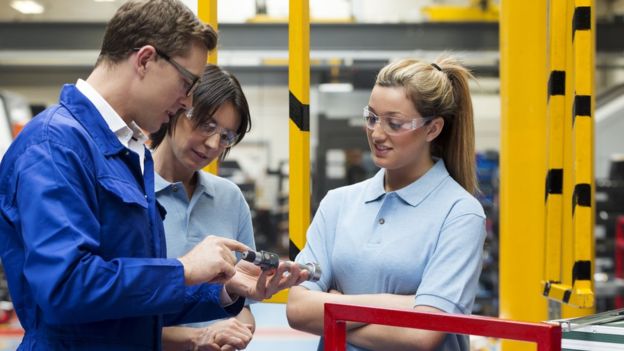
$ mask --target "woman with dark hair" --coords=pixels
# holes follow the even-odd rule
[[[157,199],[167,212],[164,222],[168,257],[179,257],[190,250],[209,234],[224,236],[243,243],[251,248],[255,248],[250,210],[239,188],[228,180],[202,171],[202,169],[215,159],[223,159],[230,149],[241,141],[250,128],[251,124],[248,104],[239,82],[234,76],[214,65],[208,65],[205,70],[198,87],[193,96],[193,108],[177,114],[157,132],[150,136],[155,166],[155,187]],[[163,333],[163,350],[225,350],[244,349],[250,341],[255,328],[254,318],[248,305],[235,317],[221,320],[215,322],[164,328]],[[290,286],[301,276],[292,270],[289,277],[281,277],[285,267],[280,267],[275,274],[257,280],[268,282],[267,296],[279,289]],[[242,261],[237,264],[237,275],[241,267],[259,276],[258,268],[249,263]]]

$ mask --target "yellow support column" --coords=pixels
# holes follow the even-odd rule
[[[591,314],[594,310],[593,277],[594,265],[594,240],[593,236],[594,220],[594,196],[593,147],[593,120],[595,101],[594,95],[595,19],[593,0],[575,0],[572,22],[572,38],[574,58],[574,68],[575,72],[573,109],[571,117],[572,121],[573,187],[571,202],[572,212],[572,225],[574,241],[572,249],[574,261],[571,272],[572,298],[578,295],[577,303],[570,303],[578,308],[565,307],[563,311],[563,317],[569,318]]]
[[[563,232],[563,177],[564,171],[563,160],[566,76],[567,0],[550,0],[548,10],[549,16],[548,29],[549,27],[548,46],[549,68],[547,126],[547,171],[545,189],[546,219],[545,234],[544,279],[543,283],[545,296],[549,296],[553,284],[562,284],[562,274],[561,269]],[[554,302],[550,304],[549,313],[549,319],[560,319],[560,302]]]
[[[198,18],[204,22],[212,26],[215,31],[218,31],[218,0],[198,0]],[[213,174],[218,174],[218,159],[212,162],[204,168],[204,170]],[[208,59],[208,63],[217,65],[218,61],[218,55],[217,48],[209,53]]]
[[[500,317],[531,322],[547,320],[547,302],[542,296],[541,280],[543,275],[544,231],[544,175],[546,171],[545,145],[546,125],[547,70],[546,53],[546,1],[502,1],[500,26],[501,86],[502,123],[501,128],[500,251]],[[535,350],[534,345],[509,341],[503,341],[503,350]]]
[[[572,201],[574,185],[574,165],[572,147],[572,123],[574,91],[575,91],[574,80],[575,82],[574,49],[572,39],[573,28],[572,27],[574,8],[574,0],[567,0],[566,23],[566,68],[568,83],[566,87],[565,101],[564,138],[564,177],[563,197],[565,205],[563,208],[563,232],[568,239],[563,241],[562,268],[562,282],[564,285],[558,294],[562,297],[566,290],[572,285],[571,276],[572,268],[574,263],[573,250],[573,234],[572,207]],[[576,309],[563,304],[561,310],[562,316]]]
[[[292,261],[303,247],[306,241],[306,232],[310,222],[310,192],[309,117],[309,90],[310,70],[309,47],[309,0],[290,0],[289,5],[289,116],[289,235],[290,242],[289,255]],[[287,301],[287,290],[283,290],[267,301],[283,303]]]
[[[310,221],[310,181],[309,128],[310,124],[309,117],[309,87],[310,71],[309,48],[309,0],[290,0],[289,7],[289,112],[290,116],[289,125],[289,222],[290,244],[290,258],[293,259],[304,246],[306,231]]]

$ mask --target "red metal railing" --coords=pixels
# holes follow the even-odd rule
[[[561,342],[562,336],[560,326],[543,323],[532,323],[513,321],[489,317],[445,314],[446,313],[428,313],[404,310],[386,309],[349,305],[326,303],[325,308],[324,327],[325,351],[344,351],[346,347],[346,322],[350,321],[431,330],[451,333],[477,335],[533,342],[537,343],[538,351],[561,351]]]

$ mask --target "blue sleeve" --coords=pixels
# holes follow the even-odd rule
[[[79,150],[49,142],[29,146],[17,162],[16,169],[20,170],[17,176],[15,200],[21,220],[21,231],[25,245],[24,277],[31,290],[44,319],[47,323],[82,323],[112,319],[177,312],[185,302],[185,289],[183,279],[183,270],[180,261],[160,258],[110,257],[106,259],[101,256],[100,227],[98,220],[98,205],[95,193],[95,178],[88,166],[90,159],[78,155]]]
[[[478,280],[481,270],[483,246],[485,238],[485,217],[476,213],[464,213],[448,219],[442,227],[434,253],[424,270],[422,280],[416,294],[415,304],[432,306],[449,313],[470,314],[478,286]]]
[[[316,282],[305,281],[300,285],[310,290],[321,291],[327,291],[333,287],[333,276],[331,260],[335,235],[336,222],[338,217],[339,208],[337,200],[336,192],[330,191],[321,202],[317,211],[307,232],[306,243],[303,249],[296,257],[296,262],[304,264],[314,262],[319,264],[322,272],[320,280]]]
[[[201,284],[186,288],[186,297],[184,306],[180,312],[173,314],[168,314],[164,316],[164,324],[167,326],[182,324],[208,321],[235,316],[241,311],[245,303],[245,298],[239,297],[233,304],[223,308],[220,303],[220,295],[224,285],[218,284]]]

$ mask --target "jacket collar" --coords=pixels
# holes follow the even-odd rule
[[[69,110],[73,117],[84,127],[87,132],[93,139],[95,143],[105,156],[113,155],[118,153],[125,149],[125,148],[119,140],[117,136],[113,133],[101,115],[90,100],[78,90],[74,84],[65,84],[61,92],[60,104]]]

